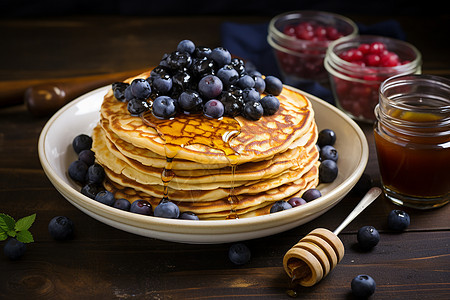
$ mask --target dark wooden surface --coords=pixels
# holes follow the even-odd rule
[[[334,229],[360,200],[349,194],[334,208],[312,222],[280,234],[246,242],[252,252],[252,260],[244,266],[235,266],[227,258],[229,244],[209,245],[190,245],[167,242],[143,237],[120,231],[97,221],[82,213],[65,200],[50,183],[42,169],[38,158],[37,145],[39,134],[48,119],[32,117],[23,105],[0,109],[0,212],[18,218],[37,213],[37,218],[31,229],[36,242],[28,245],[26,254],[19,261],[9,261],[4,255],[0,254],[0,299],[180,299],[265,298],[288,299],[289,280],[282,268],[282,257],[287,250],[312,229],[319,227]],[[0,81],[92,75],[138,69],[156,64],[164,52],[175,47],[179,40],[187,38],[212,47],[220,45],[220,24],[224,21],[247,23],[269,21],[267,17],[204,17],[154,18],[98,17],[91,16],[25,20],[0,20],[1,43],[0,50]],[[299,289],[299,299],[351,299],[350,282],[358,274],[370,274],[376,281],[378,287],[372,299],[450,299],[450,293],[450,205],[431,211],[406,210],[411,216],[411,224],[405,233],[392,233],[387,227],[387,213],[396,207],[381,197],[340,234],[346,249],[345,257],[334,271],[315,287]],[[449,27],[449,15],[422,18],[412,17],[397,17],[407,35],[407,40],[415,45],[423,54],[423,72],[450,77],[449,48],[441,29]],[[64,242],[56,242],[48,235],[47,226],[51,218],[58,215],[65,215],[74,221],[76,229],[75,239]],[[381,241],[371,252],[361,252],[356,245],[356,232],[362,225],[373,225],[381,232]],[[360,124],[366,134],[370,147],[370,156],[366,172],[371,175],[376,185],[380,183],[371,125]],[[351,16],[355,21],[370,24],[393,16]]]

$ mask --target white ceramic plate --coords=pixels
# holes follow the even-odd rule
[[[187,243],[217,243],[234,242],[267,236],[288,230],[310,221],[324,213],[338,203],[350,190],[356,183],[362,174],[367,163],[369,150],[364,134],[356,123],[339,110],[314,96],[298,91],[306,95],[312,103],[316,114],[316,121],[320,130],[326,128],[333,129],[338,137],[335,146],[339,153],[339,173],[337,178],[333,183],[318,185],[323,196],[302,206],[273,214],[249,218],[228,220],[206,221],[176,220],[145,216],[124,211],[104,205],[81,194],[80,187],[68,177],[67,170],[71,162],[77,159],[76,155],[72,148],[72,141],[74,137],[82,133],[90,135],[93,129],[99,120],[99,110],[104,96],[109,88],[108,86],[95,90],[80,97],[63,107],[50,119],[41,132],[38,148],[40,161],[47,176],[58,191],[73,205],[90,216],[104,223],[119,229],[136,234],[168,241]]]

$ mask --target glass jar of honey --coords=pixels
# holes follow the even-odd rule
[[[379,92],[379,102],[375,109],[376,121],[374,125],[374,134],[380,172],[385,196],[396,204],[421,209],[428,209],[442,206],[449,202],[450,196],[450,80],[445,78],[431,75],[401,75],[389,78],[381,84]]]

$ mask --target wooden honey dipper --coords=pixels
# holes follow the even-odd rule
[[[285,254],[283,261],[283,265],[286,272],[292,279],[292,281],[306,287],[312,286],[317,283],[329,273],[340,261],[344,255],[344,245],[337,235],[358,215],[376,199],[381,193],[381,189],[377,187],[372,187],[366,194],[355,208],[339,226],[334,232],[324,228],[316,228],[303,238]]]

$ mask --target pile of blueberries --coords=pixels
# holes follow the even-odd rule
[[[253,67],[245,64],[241,59],[233,58],[228,50],[222,47],[211,48],[195,45],[191,40],[182,40],[178,45],[176,51],[164,55],[158,66],[153,69],[148,79],[134,79],[130,84],[122,82],[115,82],[112,86],[115,98],[122,102],[127,102],[127,108],[131,115],[139,115],[151,109],[154,116],[161,119],[167,119],[174,118],[178,113],[193,114],[202,113],[209,118],[234,117],[240,115],[250,120],[258,120],[264,115],[273,115],[279,108],[280,104],[277,96],[281,93],[283,86],[281,80],[274,76],[266,76],[265,78]]]
[[[105,172],[102,166],[95,162],[95,153],[91,150],[92,144],[92,138],[85,134],[80,134],[73,139],[72,145],[74,150],[78,155],[78,159],[74,161],[69,165],[68,172],[70,178],[71,178],[82,186],[81,191],[82,194],[103,204],[127,211],[140,214],[166,218],[198,220],[198,218],[193,212],[186,212],[180,213],[178,206],[174,203],[166,199],[162,199],[153,211],[151,204],[147,201],[142,199],[137,200],[132,203],[123,198],[116,199],[113,193],[104,189],[103,182],[105,178]]]

